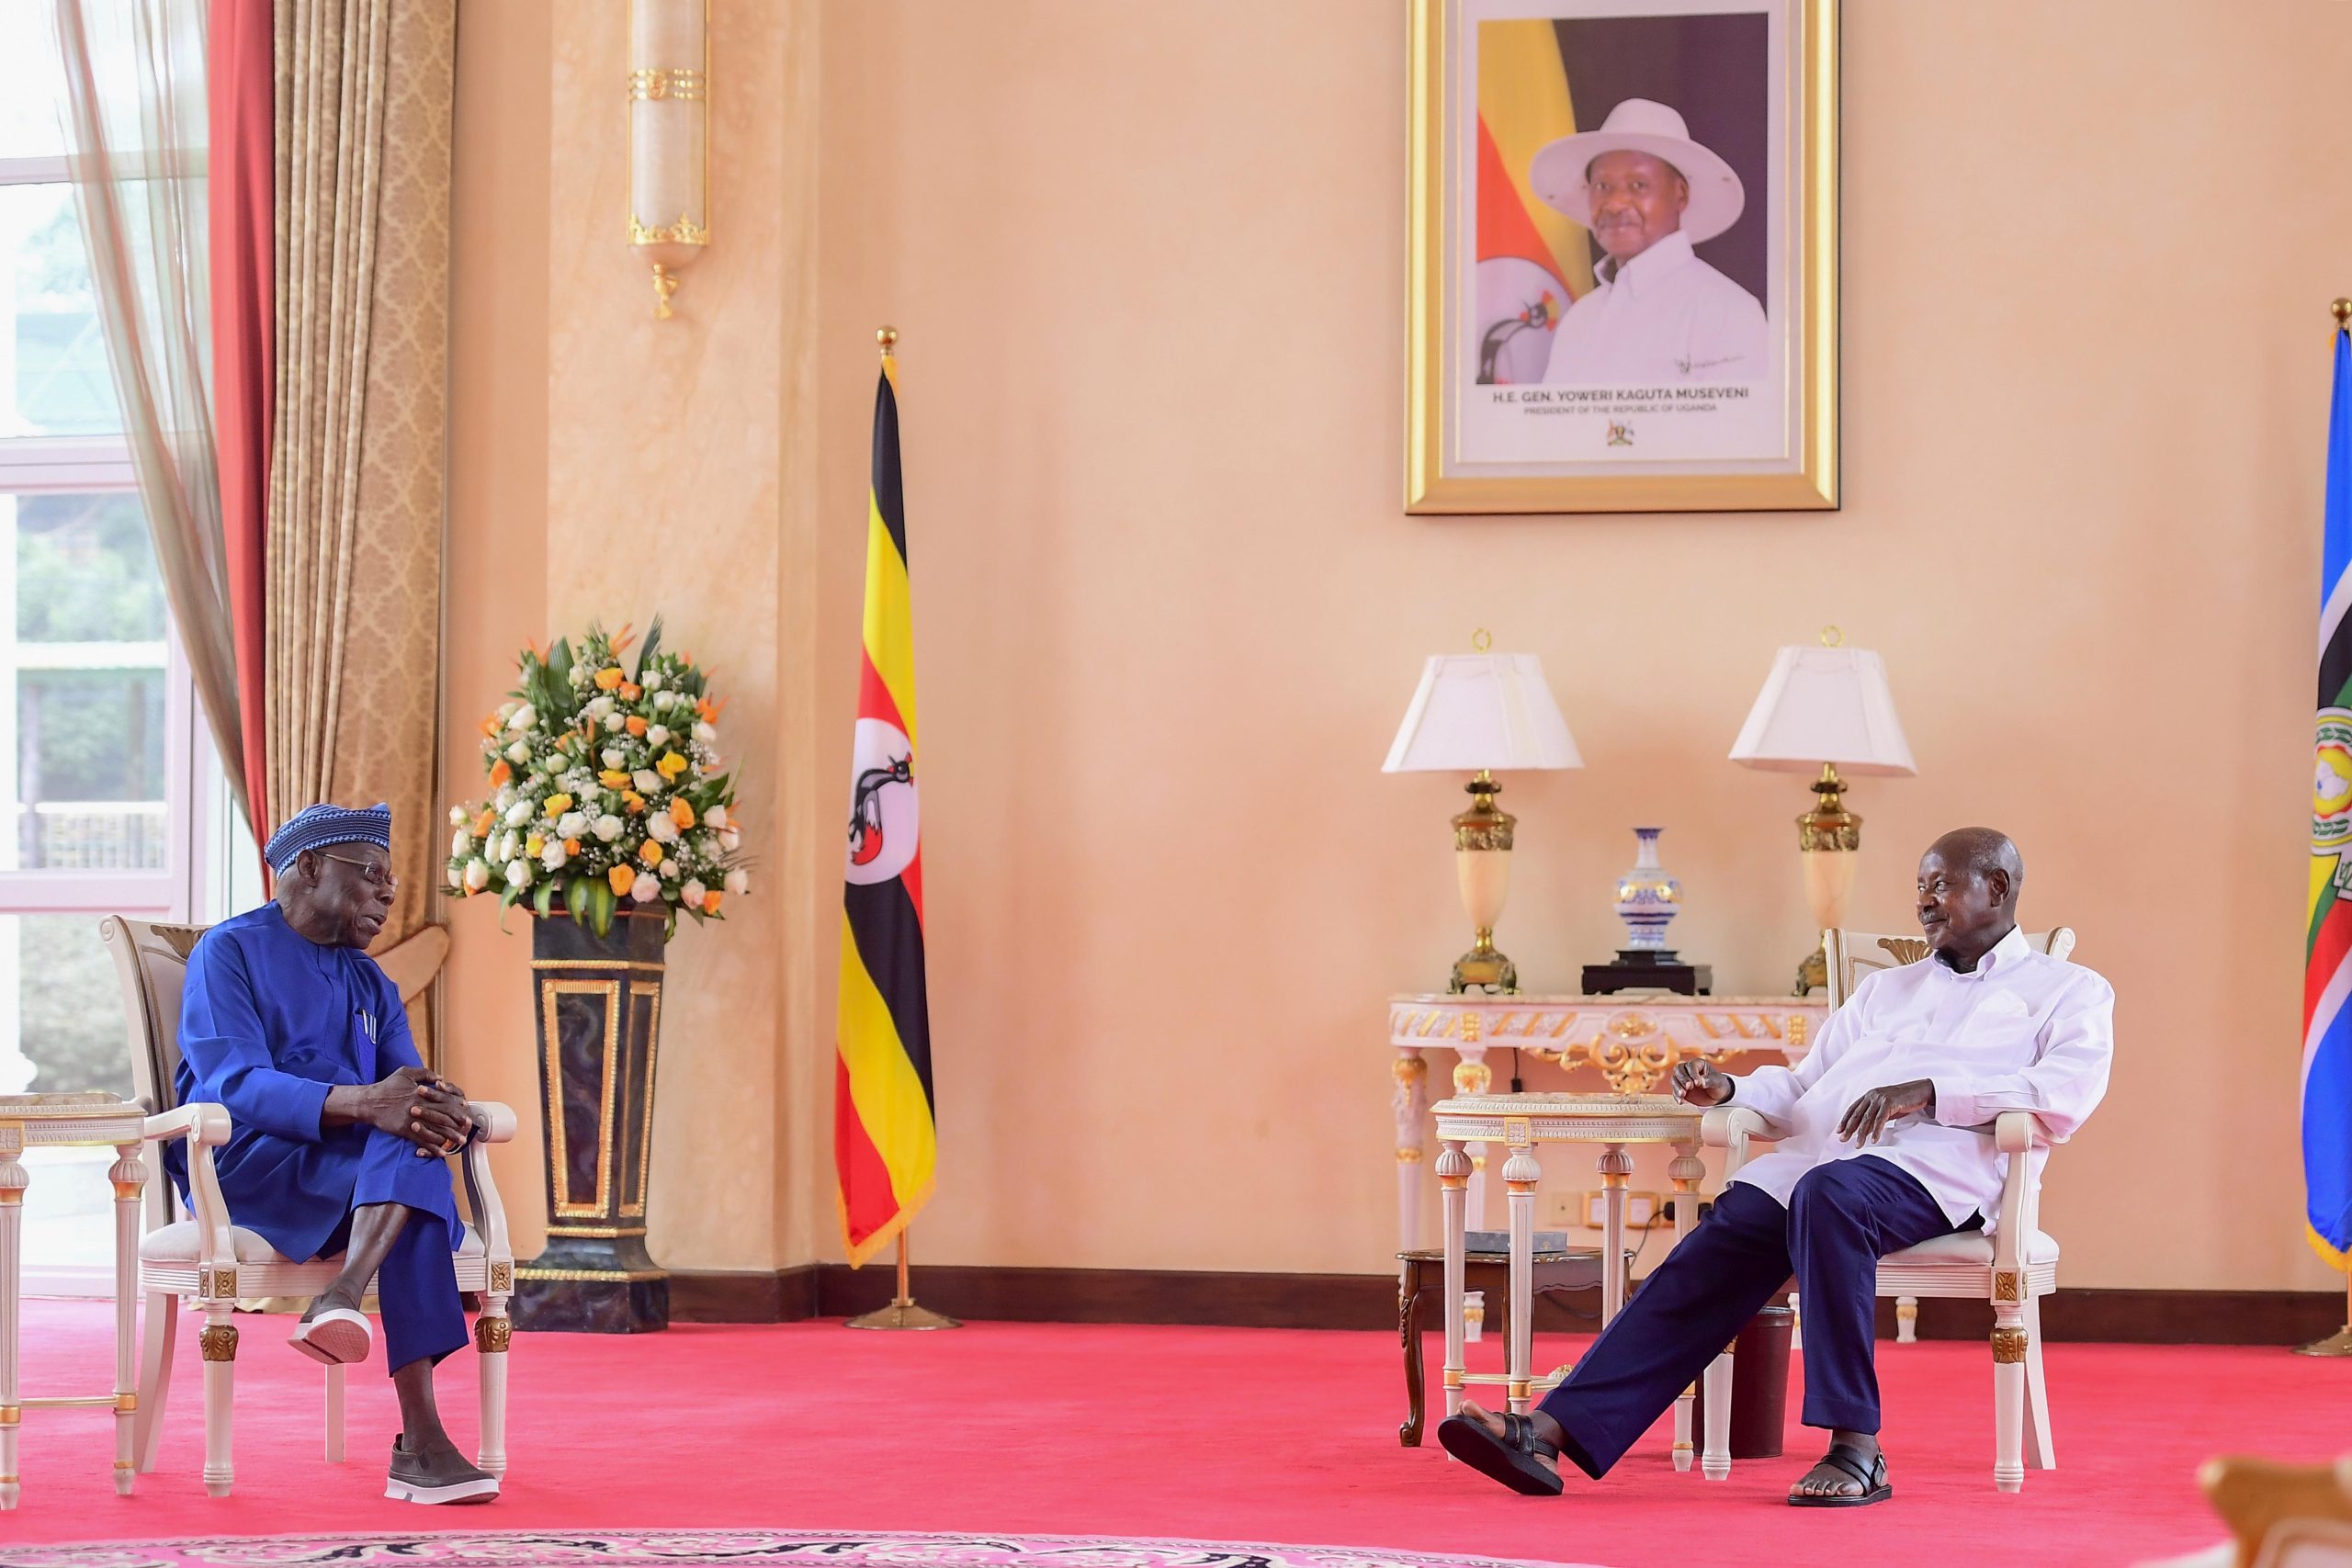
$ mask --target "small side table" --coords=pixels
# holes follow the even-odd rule
[[[1408,1419],[1398,1431],[1403,1446],[1420,1446],[1425,1422],[1421,1305],[1424,1295],[1442,1290],[1444,1252],[1435,1248],[1401,1252],[1400,1317],[1408,1410]],[[1596,1248],[1538,1251],[1532,1257],[1531,1302],[1545,1294],[1602,1290],[1602,1254]],[[1509,1253],[1479,1251],[1464,1253],[1466,1289],[1481,1291],[1504,1316],[1498,1329],[1508,1327]],[[1620,1294],[1625,1291],[1630,1273],[1631,1254],[1621,1254]]]
[[[27,1408],[74,1405],[113,1406],[116,1416],[115,1487],[119,1495],[130,1495],[135,1481],[133,1438],[136,1406],[134,1366],[140,1205],[148,1175],[141,1156],[149,1122],[143,1108],[105,1094],[0,1095],[0,1510],[14,1509],[20,1495],[19,1455],[21,1412]],[[29,1176],[17,1157],[25,1148],[113,1146],[119,1157],[109,1170],[116,1209],[116,1372],[114,1392],[102,1395],[26,1399],[19,1396],[18,1347],[22,1250],[22,1199]]]

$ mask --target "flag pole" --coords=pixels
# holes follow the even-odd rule
[[[897,1330],[925,1330],[961,1327],[960,1321],[916,1304],[910,1294],[909,1231],[902,1227],[897,1238],[897,1296],[889,1305],[847,1320],[846,1327]]]
[[[2341,1358],[2352,1357],[2352,1265],[2346,1269],[2346,1325],[2339,1331],[2324,1338],[2297,1348],[2296,1354],[2318,1357]],[[2331,305],[2335,336],[2352,330],[2352,298],[2337,298]]]

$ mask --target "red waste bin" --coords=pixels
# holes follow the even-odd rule
[[[1780,1457],[1783,1451],[1789,1365],[1794,1323],[1794,1313],[1784,1305],[1763,1308],[1735,1339],[1729,1445],[1731,1459],[1741,1460]],[[1705,1394],[1702,1382],[1693,1407],[1694,1438],[1703,1448]]]

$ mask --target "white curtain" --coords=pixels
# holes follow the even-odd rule
[[[203,0],[52,0],[64,81],[69,166],[124,429],[172,614],[220,759],[241,807],[251,817],[245,781],[224,538],[209,397],[209,292],[207,212],[206,14]]]

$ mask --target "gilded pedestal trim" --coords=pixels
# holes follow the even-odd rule
[[[233,1325],[207,1325],[199,1335],[200,1358],[207,1362],[232,1362],[235,1359],[239,1338],[239,1329]]]
[[[1992,1331],[1990,1343],[1994,1361],[1997,1364],[2011,1364],[2025,1361],[2030,1342],[2027,1332],[2023,1328],[1999,1327]]]

